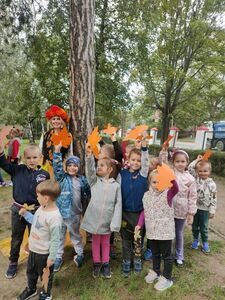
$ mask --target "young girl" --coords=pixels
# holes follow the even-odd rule
[[[210,248],[208,242],[208,226],[209,218],[213,218],[215,214],[217,202],[217,188],[215,183],[211,177],[210,179],[211,171],[211,162],[204,160],[202,156],[198,156],[198,158],[190,164],[188,168],[191,173],[196,176],[197,190],[198,197],[197,200],[197,212],[194,217],[194,221],[192,227],[192,231],[194,240],[191,246],[192,249],[198,249],[199,243],[199,234],[201,234],[202,247],[202,251],[206,254],[210,253]]]
[[[173,259],[171,252],[172,242],[175,236],[174,212],[172,204],[172,200],[179,190],[176,181],[172,181],[173,185],[170,189],[166,189],[160,192],[157,188],[157,180],[156,175],[159,173],[155,170],[150,173],[149,178],[150,186],[148,191],[144,194],[143,201],[144,210],[142,212],[139,218],[138,224],[134,230],[139,230],[145,224],[147,237],[149,240],[152,252],[153,266],[153,270],[149,270],[149,272],[145,279],[147,283],[152,283],[158,278],[158,282],[154,286],[157,290],[162,291],[172,286],[173,284],[171,278]],[[160,269],[161,255],[164,261],[164,265],[163,276],[160,276]]]
[[[97,175],[96,173],[94,157],[91,152],[89,144],[86,145],[86,175],[91,188],[91,200],[88,206],[81,224],[81,228],[92,234],[92,254],[94,266],[93,267],[93,276],[94,278],[99,276],[101,272],[105,278],[111,278],[111,273],[110,271],[109,260],[110,236],[111,232],[119,232],[121,224],[121,216],[122,206],[120,185],[111,176],[113,169],[113,161],[108,158],[100,158],[97,163]]]
[[[175,196],[174,201],[175,228],[176,232],[175,247],[176,252],[175,255],[175,261],[178,267],[182,267],[184,259],[184,252],[183,241],[184,239],[183,234],[186,218],[189,225],[193,224],[193,218],[197,210],[196,202],[197,200],[197,196],[196,183],[194,178],[187,170],[189,160],[189,156],[185,151],[181,150],[177,150],[173,153],[172,160],[177,183],[179,188],[179,193]]]
[[[134,247],[134,230],[138,220],[140,214],[143,209],[143,205],[142,200],[144,194],[147,190],[148,160],[148,152],[147,145],[145,141],[143,141],[141,150],[137,149],[131,149],[128,159],[129,165],[129,169],[123,169],[120,173],[120,178],[117,180],[121,180],[122,202],[123,207],[122,210],[122,225],[121,229],[122,243],[122,250],[123,260],[122,264],[123,272],[124,277],[128,277],[130,273],[131,269],[131,261],[133,260],[134,267],[134,271],[137,273],[141,272],[142,268],[141,255],[141,245],[135,244],[135,250]]]
[[[66,160],[65,165],[66,167],[64,172],[63,167],[61,149],[62,145],[60,144],[55,146],[55,151],[53,155],[53,165],[55,178],[58,182],[60,186],[62,191],[56,202],[57,205],[63,218],[62,228],[61,230],[59,247],[57,252],[56,259],[54,265],[54,270],[55,272],[59,271],[62,264],[62,258],[64,251],[64,244],[66,236],[66,231],[69,231],[71,241],[75,250],[76,254],[74,257],[74,262],[77,267],[81,266],[83,262],[83,251],[82,238],[80,232],[80,225],[81,215],[83,211],[82,203],[88,198],[90,198],[90,188],[85,177],[79,174],[80,159],[75,156],[71,156]]]

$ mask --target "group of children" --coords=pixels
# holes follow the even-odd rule
[[[54,147],[53,164],[55,180],[49,178],[49,173],[38,167],[41,153],[37,145],[28,145],[24,151],[23,164],[17,165],[8,162],[0,145],[0,167],[12,176],[13,184],[12,227],[12,236],[10,258],[10,263],[6,272],[6,278],[14,278],[17,272],[19,253],[25,229],[27,225],[30,231],[29,242],[29,255],[27,267],[28,286],[16,299],[21,300],[29,299],[37,294],[36,284],[39,276],[42,277],[44,267],[49,269],[47,289],[43,289],[39,296],[39,300],[52,299],[51,292],[53,273],[61,269],[65,238],[67,229],[76,253],[74,260],[75,265],[79,267],[84,263],[84,251],[80,232],[80,228],[86,231],[92,235],[93,278],[101,275],[106,278],[111,278],[110,261],[110,250],[113,244],[113,232],[120,232],[122,240],[122,270],[124,277],[129,277],[132,267],[136,273],[140,273],[142,269],[141,248],[142,239],[137,237],[146,234],[149,250],[152,254],[153,269],[149,271],[145,279],[147,283],[153,283],[156,290],[162,291],[174,285],[171,278],[174,259],[172,248],[172,242],[175,238],[175,261],[178,267],[182,267],[184,262],[184,230],[185,222],[192,226],[193,236],[192,249],[198,249],[201,234],[202,250],[206,254],[210,252],[208,241],[208,220],[214,216],[216,207],[216,185],[210,177],[211,171],[211,164],[200,156],[190,164],[188,154],[182,150],[175,150],[172,156],[172,167],[176,178],[172,182],[172,186],[158,191],[158,173],[157,166],[161,164],[162,158],[153,159],[149,164],[149,156],[147,144],[144,138],[138,147],[127,145],[124,157],[118,143],[112,135],[112,145],[104,144],[96,161],[88,142],[86,146],[86,177],[79,174],[80,159],[74,155],[66,158],[64,169],[62,158],[61,143]],[[165,262],[161,273],[161,260]],[[90,199],[89,205],[83,205]],[[166,153],[165,148],[160,156]]]

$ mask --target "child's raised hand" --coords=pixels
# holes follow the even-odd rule
[[[47,262],[47,267],[51,267],[54,263],[54,260],[48,259]]]
[[[85,149],[86,156],[91,156],[92,155],[92,151],[91,146],[88,142],[87,144],[86,142]]]
[[[54,146],[54,149],[55,153],[60,153],[62,146],[62,142],[61,140],[59,144]]]
[[[187,223],[188,225],[192,225],[193,223],[193,219],[194,219],[193,215],[188,214],[187,217]]]
[[[110,136],[112,142],[115,142],[116,140],[116,134],[114,133],[113,132]]]
[[[28,211],[24,208],[21,208],[18,213],[20,214],[18,215],[24,216],[24,214]]]
[[[135,232],[140,231],[141,227],[142,226],[136,225],[135,228]]]
[[[197,161],[199,161],[203,159],[203,155],[198,155],[197,157]]]
[[[141,142],[141,147],[146,148],[147,147],[147,143],[145,139],[144,138]]]
[[[137,139],[136,141],[135,139],[135,148],[140,149],[141,149],[141,140]]]

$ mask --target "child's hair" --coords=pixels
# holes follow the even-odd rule
[[[130,152],[133,148],[134,150],[135,145],[133,144],[128,144],[125,149],[127,153],[128,152]]]
[[[116,179],[121,167],[120,163],[117,161],[113,159],[106,157],[102,158],[98,160],[104,160],[108,168],[112,168],[112,170],[109,176],[109,178],[113,178]]]
[[[103,150],[107,153],[107,157],[114,159],[115,159],[115,153],[113,145],[109,144],[105,144],[100,148]]]
[[[61,191],[60,187],[57,181],[50,179],[43,181],[37,185],[36,189],[36,193],[40,193],[43,196],[49,196],[53,202],[59,195],[60,195]]]
[[[189,157],[187,152],[183,150],[179,149],[177,150],[175,150],[172,155],[172,161],[173,163],[177,155],[183,155],[186,159],[187,163],[189,163]]]
[[[130,160],[131,155],[134,154],[141,156],[141,151],[139,149],[135,148],[131,149],[131,150],[128,157]]]
[[[212,168],[211,164],[212,163],[206,160],[202,160],[198,161],[195,167],[197,171],[200,167],[205,167],[206,165],[209,169],[211,173]]]
[[[156,176],[158,173],[158,172],[155,168],[153,171],[149,172],[148,177],[148,181],[149,187],[151,182],[152,177]]]
[[[38,151],[40,155],[41,153],[39,146],[36,144],[29,144],[25,147],[24,151],[25,152],[23,153],[25,157],[27,151]]]

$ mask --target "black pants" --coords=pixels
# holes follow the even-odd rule
[[[28,287],[33,290],[36,290],[36,287],[39,276],[42,278],[43,270],[46,266],[47,265],[47,261],[49,254],[40,254],[30,251],[29,254],[27,265],[27,273],[28,283]],[[53,271],[54,265],[53,265],[48,269],[50,269],[50,273],[49,278],[47,291],[46,291],[50,296],[51,292],[52,285],[53,279]]]
[[[141,258],[141,237],[136,241],[134,241],[134,230],[136,225],[137,225],[140,213],[132,212],[123,212],[122,215],[121,238],[122,236],[122,252],[123,260],[131,261],[133,258]]]
[[[10,256],[9,258],[11,262],[18,262],[21,244],[22,244],[24,233],[27,226],[29,231],[30,231],[31,226],[23,217],[19,215],[19,208],[18,208],[14,205],[12,205],[11,210],[11,224],[12,228],[11,245]]]
[[[173,265],[172,246],[172,240],[150,240],[150,247],[152,252],[153,266],[153,270],[159,275],[160,275],[160,271],[161,257],[164,261],[164,265],[163,276],[168,279],[171,280],[172,269]]]

